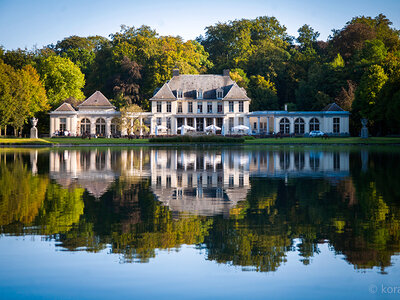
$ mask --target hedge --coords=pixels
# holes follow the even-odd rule
[[[194,136],[184,135],[184,136],[162,137],[163,136],[151,138],[149,140],[150,143],[244,143],[245,139],[244,137],[236,137],[214,136]]]

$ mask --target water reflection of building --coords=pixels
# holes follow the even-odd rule
[[[151,150],[151,184],[153,191],[160,201],[169,206],[172,211],[185,212],[193,212],[200,215],[211,215],[220,214],[229,215],[229,211],[240,201],[245,199],[248,191],[250,187],[249,182],[249,173],[235,151],[205,151],[167,150]]]
[[[78,185],[84,188],[91,194],[99,199],[109,188],[112,182],[121,177],[129,177],[127,178],[149,176],[149,174],[143,167],[143,150],[138,151],[128,150],[120,151],[116,152],[109,149],[105,151],[96,149],[88,151],[72,150],[67,150],[50,152],[50,177],[55,180],[64,187],[70,187],[73,185]]]
[[[341,152],[280,150],[263,150],[225,149],[204,151],[177,149],[146,149],[139,148],[116,151],[94,149],[89,151],[67,150],[50,152],[50,176],[63,186],[80,185],[98,199],[110,188],[112,182],[119,178],[126,181],[134,179],[150,178],[151,188],[158,200],[164,204],[169,206],[172,211],[192,213],[203,215],[214,215],[218,214],[229,215],[230,210],[240,201],[245,200],[250,187],[250,176],[277,177],[343,177],[349,175],[349,152]]]

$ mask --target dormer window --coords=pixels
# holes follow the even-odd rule
[[[177,98],[182,99],[183,97],[183,90],[181,89],[180,88],[177,92]]]
[[[197,92],[197,99],[203,99],[203,93],[202,89],[199,89]]]
[[[217,98],[216,96],[217,99],[222,99],[223,97],[223,91],[220,87],[219,89],[217,89],[216,94]]]

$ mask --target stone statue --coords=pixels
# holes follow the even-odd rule
[[[362,120],[361,118],[361,123],[363,126],[361,130],[361,138],[368,138],[369,136],[368,132],[368,128],[366,126],[368,123],[368,119],[363,118]]]
[[[38,120],[39,119],[33,118],[31,120],[32,127],[30,133],[30,138],[35,139],[39,138],[38,137],[38,131],[36,127]]]

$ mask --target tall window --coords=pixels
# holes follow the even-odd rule
[[[162,120],[159,116],[156,120],[157,125],[161,125],[161,120]]]
[[[194,118],[187,118],[187,124],[188,126],[193,127],[194,122],[193,119]]]
[[[167,102],[167,112],[169,112],[170,114],[171,110],[171,102]]]
[[[217,123],[216,125],[221,128],[222,128],[223,124],[223,118],[218,118],[216,119]]]
[[[96,135],[104,136],[105,134],[105,125],[106,123],[104,119],[102,118],[98,118],[96,121]]]
[[[217,107],[217,112],[219,113],[223,113],[223,107],[222,102],[218,102]]]
[[[243,117],[239,117],[238,119],[239,125],[244,125],[244,118]]]
[[[212,113],[212,102],[208,102],[207,105],[207,113]]]
[[[229,101],[229,112],[234,112],[234,102],[233,101]]]
[[[231,117],[229,119],[229,130],[233,130],[232,129],[234,126],[234,119],[235,118]]]
[[[203,111],[203,103],[202,102],[198,102],[197,107],[197,113],[202,113]]]
[[[178,113],[182,113],[182,102],[178,102],[177,114]]]
[[[119,123],[117,118],[113,118],[111,124],[111,133],[113,136],[120,135]]]
[[[239,112],[244,112],[244,102],[243,101],[239,101]]]
[[[81,135],[90,134],[91,130],[90,120],[86,118],[85,118],[81,120]]]
[[[64,131],[66,131],[66,118],[60,118],[60,126],[59,130],[63,132]]]
[[[161,101],[157,101],[157,112],[160,113],[162,112],[162,102]]]
[[[310,133],[312,131],[319,131],[320,126],[319,126],[320,124],[319,120],[316,118],[312,118],[310,121],[309,125],[309,129]]]
[[[340,133],[340,118],[333,118],[333,133]]]
[[[188,113],[193,113],[193,102],[188,102]]]
[[[296,118],[294,124],[295,134],[304,134],[305,130],[305,124],[304,119],[300,118]]]
[[[183,99],[183,90],[179,89],[177,92],[177,98],[181,99],[182,97]]]
[[[288,118],[282,118],[280,121],[280,132],[284,134],[289,134],[290,132],[290,122]]]

